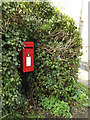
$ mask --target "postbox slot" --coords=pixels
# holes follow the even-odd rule
[[[30,53],[26,54],[28,53],[23,53],[23,55],[27,55],[30,54],[30,55],[35,53]]]
[[[33,47],[25,47],[25,49],[27,49],[30,48],[28,49],[32,48],[33,50]]]

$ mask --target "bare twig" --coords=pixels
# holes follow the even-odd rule
[[[9,115],[11,115],[9,114],[11,113],[7,114],[0,118],[2,119]]]

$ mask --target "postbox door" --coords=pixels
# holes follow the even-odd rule
[[[29,49],[25,48],[27,49],[23,49],[23,72],[35,71],[34,70],[34,49],[32,48],[33,49],[29,48],[31,49],[27,48]]]

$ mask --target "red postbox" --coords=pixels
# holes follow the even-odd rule
[[[20,54],[21,68],[22,71],[25,72],[34,71],[34,42],[23,42],[25,46],[24,50],[23,48],[22,51]]]

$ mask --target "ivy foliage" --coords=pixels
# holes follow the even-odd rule
[[[47,97],[42,100],[42,103],[39,104],[42,105],[45,109],[50,110],[53,114],[57,116],[61,115],[63,117],[68,118],[72,118],[70,111],[70,108],[67,102],[61,101],[54,96],[50,96],[48,99]]]
[[[78,77],[77,72],[78,74],[79,63],[81,54],[80,50],[82,47],[82,39],[80,38],[80,34],[78,31],[74,20],[68,16],[62,13],[53,7],[51,6],[49,2],[10,2],[6,3],[8,2],[2,4],[2,29],[3,33],[2,48],[3,52],[2,55],[2,73],[3,77],[2,82],[2,99],[3,111],[5,112],[9,112],[16,109],[22,105],[23,101],[24,101],[22,95],[23,88],[22,87],[22,80],[20,76],[20,62],[18,58],[19,57],[19,53],[24,46],[23,41],[33,41],[35,44],[35,58],[34,56],[35,63],[35,67],[33,72],[28,73],[28,79],[27,77],[28,85],[28,95],[29,97],[31,92],[32,94],[31,99],[36,101],[37,102],[41,99],[46,96],[47,97],[51,95],[53,95],[59,99],[62,100],[67,101],[70,103],[73,99],[72,95],[75,95],[76,89],[76,84]]]

